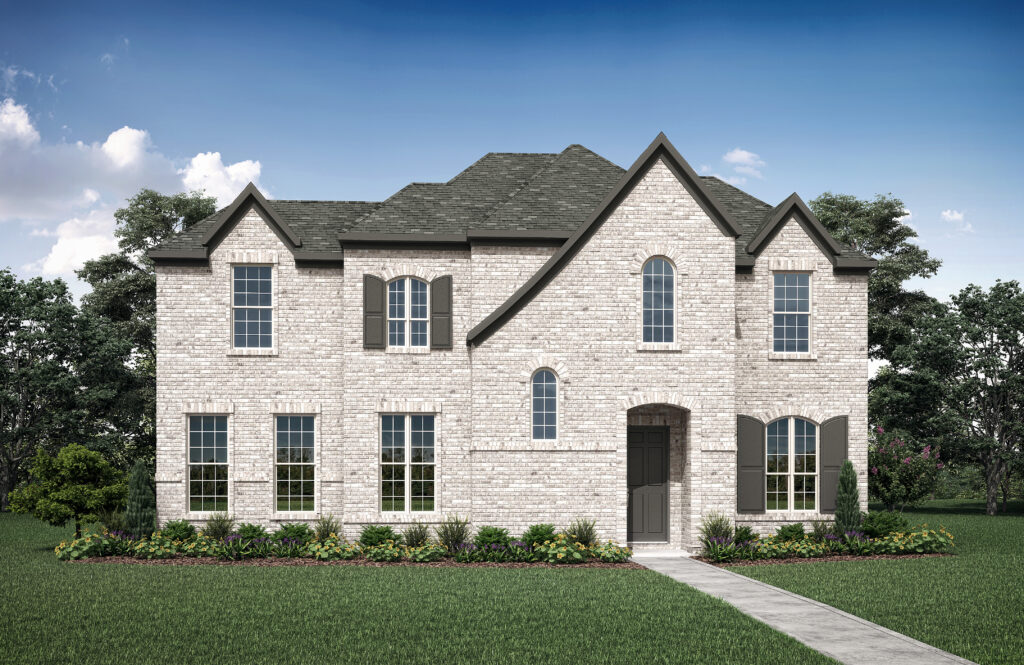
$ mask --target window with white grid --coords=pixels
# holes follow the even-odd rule
[[[766,505],[768,510],[814,511],[816,507],[817,455],[816,425],[802,418],[787,418],[771,422],[766,429]]]
[[[401,511],[423,512],[435,510],[435,415],[386,414],[381,416],[381,510],[390,512]]]
[[[233,328],[233,346],[237,348],[269,348],[273,346],[272,271],[271,266],[233,266],[233,306],[232,310]]]
[[[643,342],[670,343],[674,341],[674,270],[670,262],[663,258],[654,257],[645,263],[642,274],[643,284]]]
[[[775,273],[773,288],[773,351],[787,353],[793,352],[804,353],[809,352],[810,281],[810,273]]]
[[[314,492],[315,470],[315,418],[311,416],[276,416],[276,510],[280,512],[297,511],[313,511],[315,507]]]
[[[409,277],[394,280],[388,284],[388,346],[393,347],[426,347],[428,343],[428,283],[418,279]]]
[[[189,477],[189,510],[193,512],[224,511],[228,510],[227,416],[219,415],[193,415],[188,417]]]
[[[533,440],[557,439],[557,379],[552,371],[547,369],[542,369],[535,373],[532,380],[532,436]]]

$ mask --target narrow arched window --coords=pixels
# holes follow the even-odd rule
[[[552,440],[557,439],[557,380],[553,372],[543,368],[535,373],[532,380],[532,439],[537,440]]]
[[[817,485],[817,426],[812,422],[799,418],[785,418],[768,424],[766,431],[766,505],[768,510],[812,511],[816,509]]]
[[[662,342],[674,342],[674,270],[670,262],[664,258],[656,257],[647,261],[643,268],[643,342],[657,343]]]
[[[426,347],[428,343],[428,292],[427,283],[411,276],[394,280],[388,284],[388,347]]]

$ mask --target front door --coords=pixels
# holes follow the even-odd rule
[[[628,539],[632,542],[668,542],[668,480],[669,458],[669,428],[661,426],[630,426],[627,431],[627,457],[628,510],[627,521]]]

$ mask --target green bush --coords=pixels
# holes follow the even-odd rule
[[[197,535],[192,538],[187,540],[178,546],[178,550],[183,556],[191,558],[217,557],[221,546],[221,542],[204,535]]]
[[[507,529],[501,528],[494,526],[481,526],[478,530],[473,542],[477,547],[483,549],[493,545],[499,545],[506,548],[510,541],[510,537]]]
[[[58,560],[66,561],[94,557],[107,556],[111,547],[111,537],[106,535],[85,532],[80,538],[76,538],[69,541],[62,541],[54,550]]]
[[[235,531],[236,534],[247,540],[262,539],[268,539],[270,536],[265,527],[252,523],[243,523],[238,525]]]
[[[531,525],[523,534],[520,540],[528,546],[531,547],[554,539],[556,534],[555,526],[551,524],[542,523]]]
[[[435,532],[438,541],[450,553],[454,552],[457,547],[470,541],[471,534],[468,519],[461,518],[456,515],[448,515],[442,523],[435,528]]]
[[[389,539],[374,545],[368,546],[363,549],[363,553],[367,559],[377,562],[384,562],[397,561],[402,558],[403,553],[403,549],[400,543],[393,540]]]
[[[738,543],[758,541],[759,537],[758,534],[749,526],[744,525],[742,526],[737,526],[733,538],[734,542]]]
[[[603,544],[599,543],[591,547],[591,552],[594,557],[608,563],[624,563],[632,554],[632,550],[627,547],[617,545],[610,541]]]
[[[196,536],[196,528],[186,520],[175,520],[167,522],[160,531],[161,535],[173,541],[187,541]]]
[[[275,531],[271,537],[275,542],[280,543],[286,540],[293,541],[299,544],[304,545],[313,539],[314,535],[314,531],[307,524],[300,522],[295,523],[287,523],[281,524],[277,531]]]
[[[582,563],[588,558],[589,554],[585,546],[573,541],[566,534],[557,534],[554,539],[545,544],[541,543],[533,548],[535,560],[554,564],[563,564]]]
[[[335,536],[313,541],[306,546],[305,555],[313,558],[317,560],[327,561],[336,560],[348,560],[356,557],[360,554],[360,549],[357,544],[350,544],[340,539],[335,534]]]
[[[794,523],[781,526],[776,530],[775,540],[779,541],[798,540],[803,539],[805,535],[804,526],[802,523]]]
[[[207,537],[217,541],[222,541],[234,531],[235,519],[225,512],[218,512],[210,515],[206,521],[201,533]]]
[[[829,535],[838,535],[836,532],[835,523],[828,520],[812,520],[811,523],[812,530],[810,536],[815,542],[825,542],[825,541]]]
[[[874,553],[881,554],[941,553],[947,552],[954,547],[954,538],[943,526],[938,530],[933,530],[922,528],[909,533],[893,533],[873,541]]]
[[[731,519],[723,513],[716,511],[709,513],[702,518],[700,530],[701,540],[705,542],[713,538],[720,539],[732,539],[734,532]]]
[[[572,539],[589,547],[597,542],[596,524],[596,520],[588,520],[581,518],[575,518],[566,530],[566,534]]]
[[[101,511],[99,515],[100,523],[110,532],[127,533],[127,523],[124,511],[119,509],[114,510],[109,510]]]
[[[887,433],[879,426],[872,431],[868,449],[869,485],[870,494],[884,504],[887,510],[892,511],[914,505],[929,496],[935,488],[944,463],[940,459],[939,450],[929,445],[920,448],[914,442],[906,440],[894,432]]]
[[[397,534],[391,526],[371,525],[365,525],[362,530],[358,542],[363,548],[374,547],[387,541],[391,541],[399,545],[403,542],[400,534]]]
[[[873,538],[883,537],[895,532],[906,532],[910,530],[910,522],[900,513],[889,511],[872,511],[863,516],[860,526],[860,530],[867,536]]]
[[[320,516],[314,524],[313,529],[316,540],[324,541],[328,540],[332,534],[339,535],[341,531],[341,524],[332,514]]]
[[[849,460],[844,460],[840,470],[836,499],[835,522],[836,530],[840,533],[857,530],[860,525],[859,492],[857,485],[856,473],[852,464]]]
[[[408,547],[415,548],[422,547],[429,544],[430,540],[430,531],[428,526],[420,522],[416,522],[408,526],[404,531],[402,535],[404,542]]]
[[[171,557],[177,552],[177,548],[171,540],[161,535],[154,535],[150,538],[145,538],[135,541],[131,551],[134,558],[147,559],[166,559]]]
[[[405,555],[408,560],[419,563],[432,562],[441,559],[447,551],[441,545],[428,543],[423,545],[406,547]]]
[[[452,550],[447,550],[456,562],[464,563],[484,561],[485,556],[483,551],[472,543],[463,543],[458,545]]]
[[[125,514],[127,531],[138,538],[147,538],[156,531],[156,503],[150,474],[147,465],[140,460],[134,464],[129,480]]]

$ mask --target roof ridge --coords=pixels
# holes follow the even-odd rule
[[[745,197],[762,205],[768,208],[774,207],[769,203],[762,200],[754,196],[748,192],[725,181],[719,177],[714,175],[701,175],[700,178],[707,180],[715,180],[727,187],[737,192]]]
[[[418,183],[408,183],[408,184],[399,189],[386,199],[377,203],[378,205],[373,209],[362,215],[353,221],[350,228],[354,228],[375,212],[377,208],[383,207],[387,203],[409,188],[417,184]]]
[[[602,155],[591,149],[581,144],[571,144],[565,149],[567,150],[573,147],[579,147],[595,156],[606,163],[610,165],[615,167],[624,172],[627,169],[624,169],[619,165],[613,162]]]
[[[497,202],[483,214],[479,221],[483,222],[489,219],[495,212],[513,199],[522,192],[542,174],[548,172],[569,149],[572,145],[568,146],[559,153],[523,153],[526,154],[549,155],[553,157],[545,166],[539,169],[531,176],[524,181],[522,185],[511,193],[503,200]]]
[[[324,203],[357,203],[361,204],[380,203],[380,201],[362,200],[337,200],[315,199],[268,199],[268,203],[299,203],[303,204]]]

